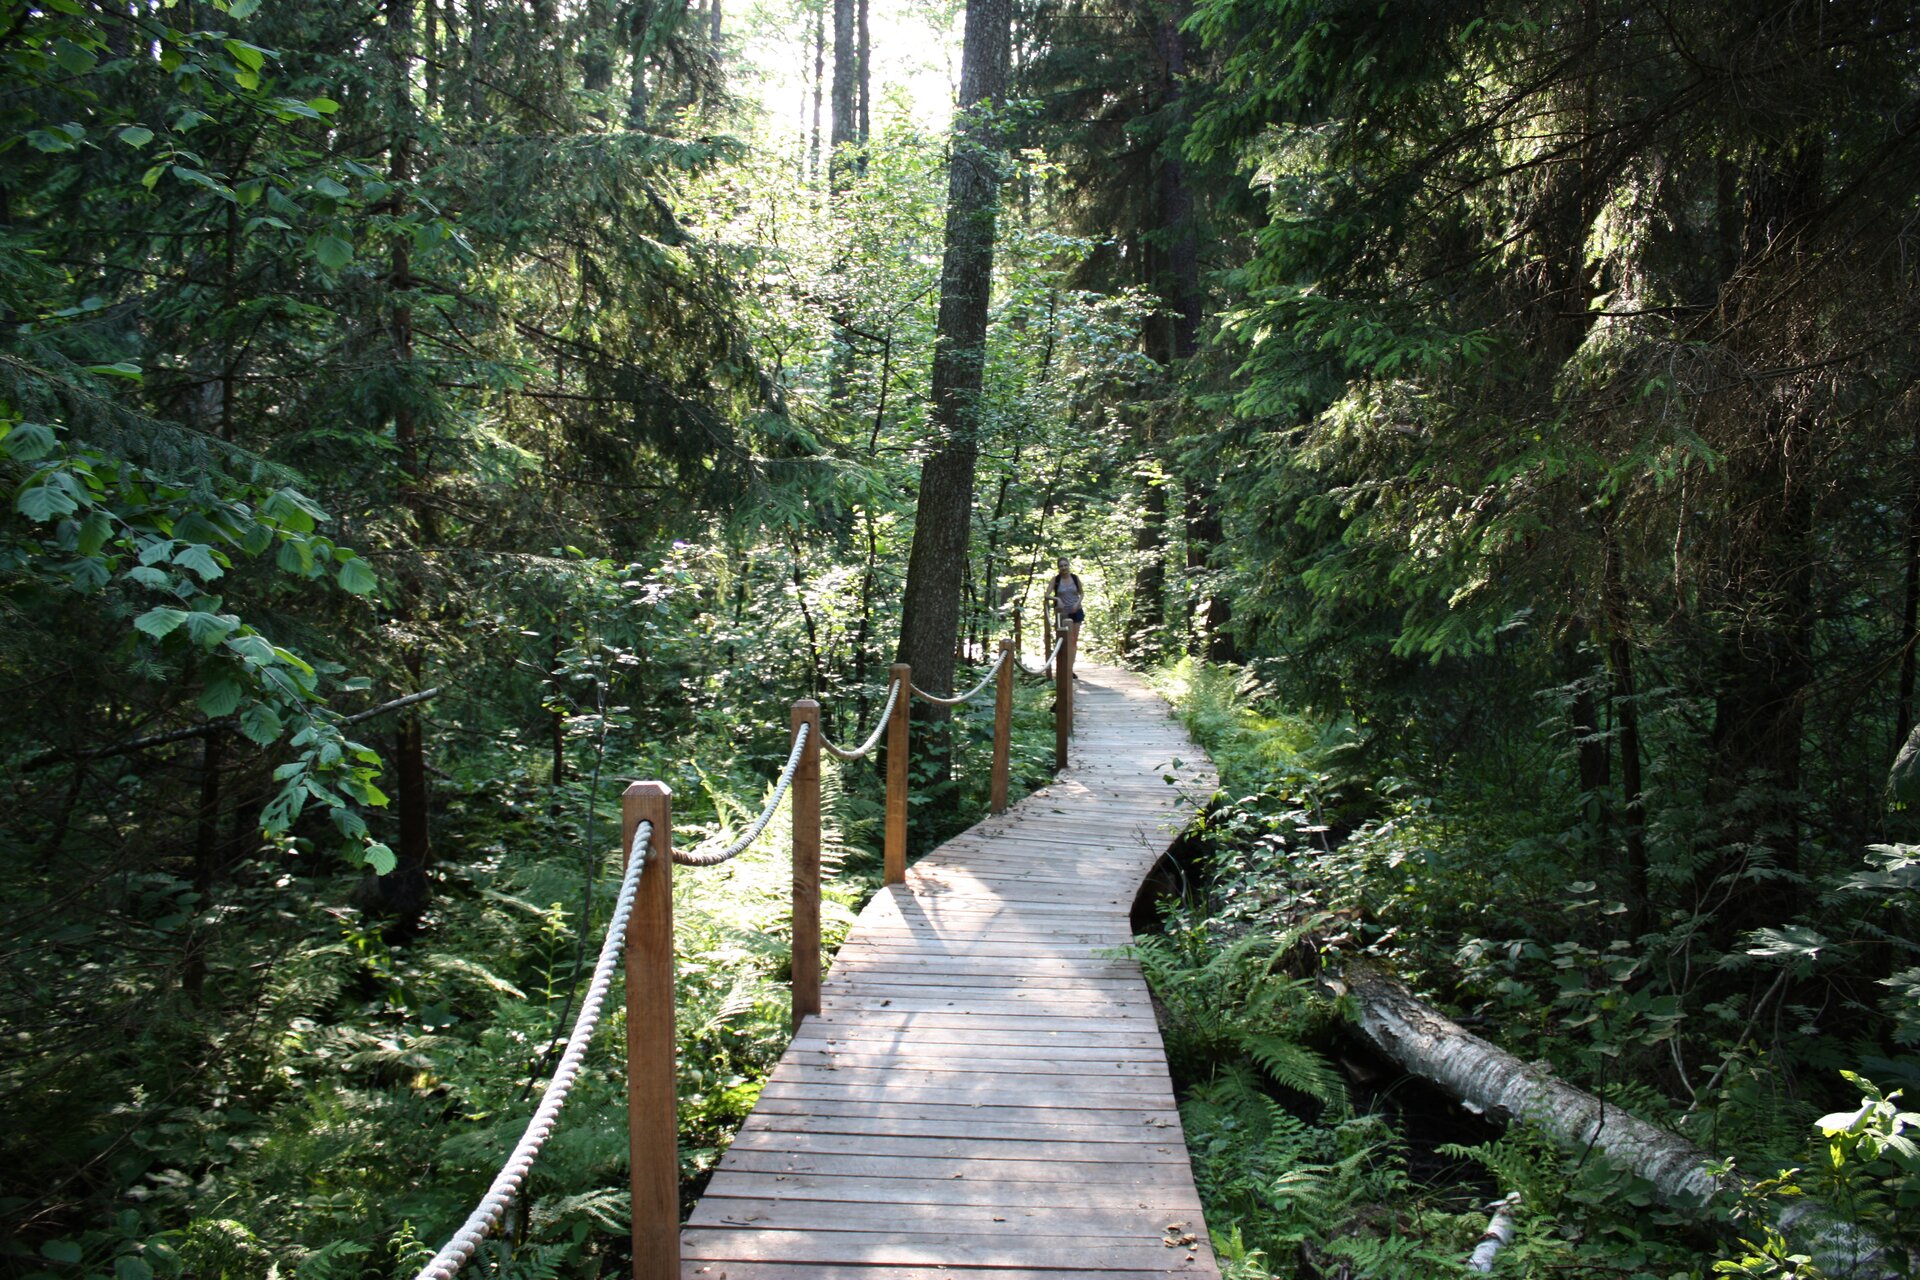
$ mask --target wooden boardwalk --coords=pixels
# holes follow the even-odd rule
[[[803,1024],[683,1231],[683,1276],[709,1280],[1095,1280],[1174,1275],[1217,1278],[1147,988],[1136,965],[1111,953],[1130,942],[1129,913],[1139,884],[1214,784],[1212,767],[1139,678],[1115,668],[1082,665],[1078,673],[1072,765],[1052,785],[931,852],[909,871],[906,884],[877,893],[841,949],[822,989],[822,1013]]]

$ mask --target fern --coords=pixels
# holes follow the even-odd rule
[[[1339,1073],[1316,1052],[1278,1036],[1248,1033],[1239,1039],[1239,1044],[1278,1085],[1308,1096],[1321,1104],[1334,1117],[1344,1116],[1350,1109],[1346,1085]]]
[[[297,1280],[353,1280],[362,1273],[363,1267],[359,1261],[371,1252],[369,1246],[354,1240],[339,1240],[306,1254],[297,1265],[295,1273]]]

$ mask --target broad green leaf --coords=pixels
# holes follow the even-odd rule
[[[259,664],[268,664],[275,660],[274,647],[262,636],[256,634],[230,635],[226,641],[227,648],[243,658]]]
[[[269,745],[278,739],[283,729],[281,718],[270,705],[256,702],[241,713],[239,722],[241,731],[251,740],[261,745]]]
[[[164,590],[174,586],[171,575],[162,570],[146,566],[140,566],[127,571],[127,577],[140,585],[159,590]]]
[[[330,199],[340,200],[347,199],[351,193],[347,187],[330,177],[322,176],[313,181],[312,188],[316,193]]]
[[[241,625],[238,617],[230,614],[218,614],[206,611],[195,611],[188,614],[185,621],[188,633],[193,642],[203,648],[212,649]]]
[[[222,44],[228,53],[240,64],[251,71],[260,71],[264,65],[266,50],[246,42],[234,39],[225,39]]]
[[[228,200],[236,200],[235,194],[229,186],[201,171],[175,163],[170,167],[173,175],[182,181],[209,190]]]
[[[144,613],[134,620],[136,629],[156,639],[161,639],[176,630],[188,617],[187,611],[165,606],[158,606]]]
[[[78,548],[81,555],[90,557],[99,552],[113,532],[112,520],[105,511],[96,508],[89,512],[81,524],[78,537]]]
[[[308,247],[315,260],[328,271],[338,271],[353,259],[353,246],[350,241],[330,233],[323,233],[311,238]]]
[[[283,488],[272,493],[262,505],[261,514],[292,532],[305,533],[313,531],[322,512],[295,489]]]
[[[44,424],[29,422],[20,422],[12,426],[0,439],[0,446],[7,455],[19,461],[33,461],[43,457],[54,450],[57,444],[57,437],[53,428]]]
[[[232,0],[227,9],[231,17],[238,21],[243,21],[252,16],[259,8],[263,0]]]
[[[364,864],[376,874],[384,876],[392,873],[397,867],[397,858],[391,849],[382,842],[369,842],[364,854]]]
[[[316,675],[313,666],[296,654],[286,649],[276,646],[272,650],[273,657],[290,668],[307,676]]]
[[[77,1264],[83,1256],[83,1249],[79,1243],[69,1240],[56,1240],[43,1243],[40,1249],[42,1255],[54,1261],[67,1264]]]
[[[29,145],[37,150],[51,154],[75,150],[75,142],[64,134],[44,129],[35,129],[27,133],[26,137]]]
[[[115,1259],[115,1280],[154,1280],[151,1265],[138,1255],[124,1254]]]
[[[119,130],[118,136],[121,141],[135,148],[143,147],[152,140],[155,135],[152,130],[140,125],[128,125]]]
[[[276,834],[286,831],[298,817],[305,805],[307,797],[304,785],[287,785],[268,805],[262,815],[262,826],[267,832]]]
[[[231,715],[238,708],[243,696],[242,686],[232,675],[222,672],[203,691],[198,701],[199,709],[210,717],[219,718]]]
[[[173,556],[175,563],[198,574],[203,580],[211,581],[223,575],[224,570],[210,547],[197,543],[188,545]]]
[[[78,503],[63,489],[51,483],[43,483],[21,489],[16,499],[15,506],[18,511],[30,519],[46,521],[70,514],[78,509]]]
[[[57,65],[70,75],[82,75],[91,70],[97,63],[97,56],[90,50],[65,37],[53,39],[48,49]]]
[[[337,574],[339,585],[347,591],[357,595],[364,595],[372,592],[378,587],[378,578],[364,560],[355,558],[341,565]]]

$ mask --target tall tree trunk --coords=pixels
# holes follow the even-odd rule
[[[1186,550],[1188,577],[1195,585],[1189,600],[1191,611],[1189,651],[1214,662],[1234,662],[1238,653],[1227,628],[1232,616],[1228,599],[1211,578],[1213,553],[1223,540],[1222,514],[1214,487],[1191,477],[1185,482]]]
[[[1718,856],[1703,870],[1702,898],[1715,889],[1726,898],[1714,923],[1715,941],[1729,945],[1740,932],[1785,918],[1792,904],[1764,887],[1767,877],[1797,871],[1802,817],[1800,796],[1805,699],[1813,681],[1813,498],[1807,474],[1815,433],[1815,406],[1767,397],[1733,418],[1722,476],[1730,510],[1712,586],[1722,618],[1710,753],[1708,799],[1720,811]],[[1773,145],[1755,157],[1744,191],[1740,259],[1763,273],[1735,272],[1720,304],[1736,358],[1747,358],[1753,332],[1766,323],[1774,275],[1799,268],[1795,238],[1822,198],[1824,142],[1815,138]]]
[[[610,0],[590,0],[585,9],[578,59],[581,67],[582,87],[590,95],[603,96],[611,89],[613,75],[613,52],[617,47],[615,35],[615,19]],[[593,117],[603,122],[608,119],[607,109],[603,106],[594,108]]]
[[[828,160],[830,189],[837,193],[844,188],[850,171],[851,149],[857,138],[858,83],[859,77],[855,0],[833,0],[833,63],[832,68],[830,150]]]
[[[951,692],[961,584],[966,555],[979,443],[979,411],[996,229],[998,172],[991,117],[1004,98],[1010,50],[1011,0],[968,0],[958,114],[950,170],[939,314],[932,374],[930,433],[937,445],[923,465],[903,603],[900,660],[912,664],[918,682],[938,693]]]
[[[865,173],[864,146],[871,137],[871,47],[869,23],[869,0],[857,0],[858,88],[858,105],[857,138],[863,149],[858,159],[858,172]]]
[[[228,735],[225,731],[216,729],[204,738],[201,766],[201,791],[196,816],[193,869],[193,883],[196,896],[194,911],[198,919],[211,919],[211,896],[217,882],[221,856],[219,825],[222,797],[222,771]],[[203,991],[206,974],[206,952],[210,941],[206,927],[196,923],[187,931],[182,976],[182,989],[197,1002]]]
[[[1140,500],[1140,520],[1135,530],[1134,548],[1136,559],[1126,643],[1127,656],[1137,661],[1150,662],[1159,657],[1164,647],[1166,573],[1166,534],[1167,512],[1166,489],[1163,479],[1156,476],[1148,479]],[[1151,453],[1152,445],[1150,434],[1142,433],[1143,454]]]
[[[1613,680],[1612,697],[1618,729],[1621,787],[1623,800],[1622,831],[1628,897],[1632,913],[1627,923],[1629,936],[1639,936],[1651,923],[1651,891],[1645,829],[1645,809],[1639,710],[1621,562],[1624,554],[1616,538],[1607,536],[1603,577],[1609,664]]]
[[[429,897],[427,871],[431,860],[428,787],[423,725],[417,707],[403,711],[396,735],[396,813],[399,837],[395,870],[380,880],[382,907],[408,928],[426,908]],[[401,498],[412,526],[409,533],[414,555],[434,541],[432,513],[425,496],[426,466],[410,373],[414,352],[413,312],[411,306],[410,238],[396,235],[390,253],[392,359],[402,372],[391,411],[399,460]],[[396,212],[412,175],[413,115],[411,92],[413,21],[412,0],[388,0],[388,36],[394,76],[394,131],[390,148],[390,175],[395,185]],[[417,567],[410,565],[399,573],[401,614],[416,626],[427,608]],[[411,692],[423,689],[424,645],[410,638],[402,657]]]
[[[825,72],[825,25],[824,0],[813,9],[813,55],[811,123],[808,172],[810,177],[818,179],[822,167],[822,115]]]
[[[484,123],[487,113],[482,71],[487,64],[486,49],[485,0],[468,0],[468,46],[465,67],[467,82],[469,124]]]
[[[639,0],[628,12],[629,34],[630,83],[626,126],[633,131],[647,129],[651,107],[651,90],[648,65],[651,50],[652,0]]]
[[[1906,529],[1900,640],[1901,645],[1896,713],[1896,729],[1889,758],[1901,751],[1913,727],[1916,678],[1916,665],[1920,660],[1920,648],[1920,460],[1916,460],[1910,480]]]

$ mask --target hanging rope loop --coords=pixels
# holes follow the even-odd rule
[[[977,684],[967,692],[952,698],[943,698],[927,692],[916,685],[912,689],[912,693],[926,702],[934,705],[946,707],[957,707],[974,699],[990,684],[1006,659],[1008,651],[1002,650]]]
[[[675,864],[696,867],[711,867],[727,862],[746,850],[766,829],[790,786],[802,758],[810,727],[802,723],[795,732],[790,753],[773,793],[756,819],[747,831],[723,848],[713,849],[674,850],[672,856]]]
[[[856,762],[864,758],[872,752],[882,737],[901,692],[901,682],[896,679],[890,685],[888,698],[871,735],[859,748],[847,749],[831,741],[823,732],[821,738],[822,749],[837,759],[846,762]]]

